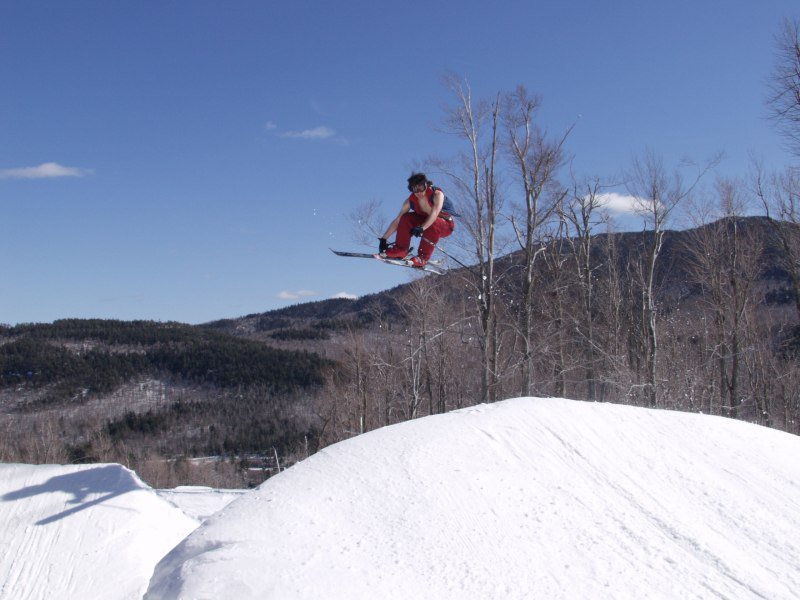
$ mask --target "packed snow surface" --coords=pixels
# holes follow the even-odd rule
[[[219,511],[234,500],[247,492],[247,490],[221,490],[203,486],[182,486],[174,489],[157,490],[158,495],[181,509],[186,515],[202,521]]]
[[[454,598],[799,598],[800,593],[800,437],[717,417],[552,399],[523,398],[418,420],[378,430],[328,448],[251,491],[188,487],[154,491],[120,465],[48,466],[0,465],[0,600],[58,599],[139,599],[149,599]]]
[[[0,599],[5,600],[85,600],[140,599],[147,588],[154,567],[160,558],[197,527],[198,523],[168,502],[160,498],[131,471],[119,465],[33,466],[0,463]]]
[[[378,430],[327,448],[232,502],[194,531],[158,564],[146,595],[147,599],[355,599],[432,598],[438,599],[607,598],[798,598],[800,586],[800,437],[728,419],[623,406],[552,399],[523,398],[429,417]]]

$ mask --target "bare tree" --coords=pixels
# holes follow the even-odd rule
[[[800,171],[788,167],[785,172],[767,176],[760,165],[756,165],[754,178],[756,194],[760,200],[777,236],[782,250],[781,263],[788,273],[793,290],[797,316],[800,321]]]
[[[449,283],[440,278],[424,277],[416,280],[409,287],[412,300],[401,307],[409,324],[407,335],[407,351],[404,361],[410,400],[409,406],[414,408],[412,419],[423,406],[423,402],[427,399],[427,414],[444,413],[447,408],[449,391],[454,376],[467,381],[468,377],[463,371],[463,365],[457,365],[454,339],[458,337],[452,334],[461,322],[461,315],[453,312],[445,293]]]
[[[597,312],[595,297],[595,271],[597,267],[593,261],[594,228],[599,222],[597,215],[602,204],[600,194],[603,186],[598,178],[587,179],[582,185],[574,182],[572,197],[566,202],[561,211],[562,217],[571,229],[567,236],[567,243],[573,248],[571,252],[580,301],[580,311],[576,318],[575,329],[579,337],[578,342],[582,350],[586,373],[587,399],[594,400],[598,397],[596,387],[599,346],[595,336],[595,323]]]
[[[598,281],[593,283],[597,291],[593,295],[593,305],[605,322],[604,339],[594,346],[602,355],[605,368],[597,374],[601,385],[598,399],[603,400],[610,389],[625,390],[629,395],[632,383],[630,366],[630,361],[626,359],[626,350],[628,344],[631,303],[626,301],[626,289],[630,287],[626,275],[627,271],[620,256],[618,241],[621,234],[614,231],[609,221],[607,234],[593,238],[593,245],[599,248],[598,253],[603,264],[597,266],[597,270],[600,274]]]
[[[460,155],[454,169],[440,165],[454,183],[458,196],[466,200],[458,209],[464,213],[458,224],[464,227],[471,242],[470,255],[476,259],[475,266],[470,269],[470,285],[474,286],[479,320],[479,341],[482,357],[481,402],[495,401],[499,344],[496,307],[496,280],[495,261],[497,254],[497,232],[501,203],[497,181],[498,129],[500,109],[499,97],[490,101],[474,102],[469,85],[451,76],[445,82],[457,99],[457,104],[448,111],[445,118],[445,130],[466,142],[467,150]]]
[[[717,184],[719,210],[713,222],[701,224],[688,233],[684,246],[687,256],[689,278],[701,289],[701,305],[711,314],[712,338],[707,346],[709,360],[716,365],[716,379],[718,383],[718,399],[728,415],[735,418],[742,399],[742,384],[744,340],[749,333],[746,326],[746,312],[751,302],[751,289],[757,278],[762,250],[756,236],[741,227],[740,220],[744,210],[739,190],[743,187],[733,180],[720,180]]]
[[[536,339],[541,349],[537,352],[546,363],[542,366],[550,368],[554,394],[560,397],[567,397],[567,377],[572,368],[569,349],[572,311],[569,300],[571,277],[571,270],[568,264],[567,252],[564,252],[566,223],[560,220],[557,234],[542,254],[541,278],[547,282],[544,292],[536,295],[544,299],[538,303],[545,320],[538,329]],[[534,338],[530,333],[528,337],[532,346]]]
[[[770,115],[775,122],[779,131],[784,137],[790,150],[796,155],[800,156],[800,19],[790,19],[786,18],[781,31],[776,38],[775,43],[776,53],[774,69],[770,79],[770,94],[767,99]]]
[[[349,216],[351,221],[354,225],[353,234],[353,242],[371,247],[377,247],[377,242],[385,228],[385,224],[387,220],[386,216],[383,212],[383,207],[381,203],[373,199],[360,204],[356,209],[351,212]]]
[[[640,158],[634,159],[628,185],[630,193],[638,199],[639,210],[650,230],[643,233],[643,244],[638,272],[641,295],[641,314],[642,334],[644,339],[648,397],[650,406],[658,406],[657,372],[658,350],[657,325],[656,266],[662,247],[667,224],[677,208],[692,192],[702,177],[719,159],[714,159],[701,169],[691,184],[686,185],[679,171],[668,173],[662,159],[649,150]]]
[[[571,129],[558,139],[551,139],[535,124],[534,119],[541,102],[538,96],[531,94],[521,85],[512,93],[504,97],[503,119],[507,131],[509,156],[518,174],[524,196],[523,207],[521,219],[512,218],[515,235],[523,256],[522,263],[520,310],[520,326],[523,347],[522,370],[522,395],[530,395],[532,391],[532,364],[533,358],[531,338],[533,325],[532,302],[534,291],[534,269],[537,256],[546,248],[541,242],[543,230],[561,205],[566,193],[556,180],[556,174],[564,162],[563,146]]]
[[[340,368],[332,374],[330,386],[334,391],[327,404],[322,408],[325,420],[330,420],[332,441],[336,441],[380,427],[387,424],[381,413],[385,414],[378,405],[382,389],[381,380],[386,378],[385,371],[391,370],[385,359],[370,346],[368,334],[355,328],[346,330],[347,339],[339,361]]]

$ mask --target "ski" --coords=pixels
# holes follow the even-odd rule
[[[392,259],[383,257],[378,254],[370,253],[353,252],[343,251],[338,251],[331,249],[333,253],[339,256],[361,258],[367,258],[374,259],[387,264],[404,267],[412,268],[440,275],[444,274],[444,271],[437,267],[442,262],[438,260],[429,261],[424,267],[414,267],[408,260],[400,259]]]
[[[393,259],[385,258],[375,253],[367,253],[343,251],[330,250],[340,256],[364,258],[372,258],[384,261],[389,261],[396,260],[402,262],[406,262],[402,259]],[[439,259],[433,259],[428,261],[428,265],[439,266],[443,265],[443,260]]]

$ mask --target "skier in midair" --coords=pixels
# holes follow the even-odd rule
[[[382,257],[397,259],[407,259],[415,267],[422,268],[427,264],[439,240],[452,234],[454,229],[453,215],[445,208],[445,194],[430,182],[424,173],[412,173],[407,182],[411,195],[405,200],[399,213],[389,226],[379,241],[379,251]],[[411,236],[421,238],[417,255],[409,258]],[[396,237],[393,247],[388,244],[387,239],[396,231]]]

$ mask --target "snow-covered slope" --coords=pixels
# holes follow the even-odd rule
[[[605,404],[529,398],[478,407],[382,429],[326,449],[251,492],[184,488],[156,493],[120,465],[54,466],[0,465],[0,600],[45,598],[140,599],[157,562],[146,598],[246,599],[251,598],[643,598],[798,598],[800,575],[800,437],[726,419]],[[223,508],[196,531],[197,523],[172,504],[201,519]]]
[[[247,493],[249,490],[234,490],[216,489],[204,486],[182,486],[172,489],[160,489],[156,491],[158,495],[176,506],[185,514],[199,521],[204,521],[234,500]]]
[[[41,466],[0,464],[0,600],[74,599],[79,600],[140,599],[146,588],[157,561],[199,524],[166,501],[161,499],[132,472],[119,465]]]
[[[727,419],[606,404],[527,398],[426,418],[375,431],[328,448],[236,500],[195,531],[157,566],[146,598],[270,599],[512,598],[798,598],[800,578],[800,437]]]

